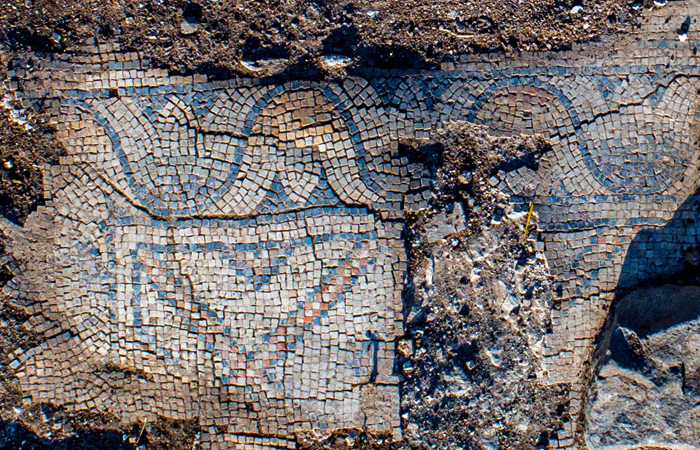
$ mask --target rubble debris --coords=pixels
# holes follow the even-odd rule
[[[415,448],[449,448],[453,446],[478,449],[497,448],[534,448],[541,436],[549,437],[567,419],[567,389],[566,385],[548,386],[544,379],[542,345],[551,325],[552,290],[545,257],[537,248],[535,231],[529,240],[524,240],[525,215],[513,213],[507,197],[486,181],[506,160],[521,159],[527,154],[540,157],[547,148],[546,142],[536,137],[492,138],[481,128],[463,125],[451,129],[435,140],[441,144],[424,144],[419,152],[433,151],[441,154],[432,170],[435,174],[433,210],[418,214],[409,226],[412,232],[409,260],[412,278],[405,305],[408,312],[407,337],[415,344],[415,352],[399,352],[399,365],[405,378],[402,387],[402,408],[405,439]],[[455,227],[453,200],[471,198],[470,207],[464,209],[469,221]],[[471,170],[474,176],[463,186],[454,174]],[[495,210],[503,210],[501,221],[492,221]],[[536,212],[531,215],[532,227],[536,229]],[[440,238],[453,235],[449,241]]]

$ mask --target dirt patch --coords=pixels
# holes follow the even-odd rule
[[[239,74],[263,76],[295,67],[316,67],[323,55],[340,55],[348,57],[358,66],[407,67],[424,67],[456,54],[488,51],[549,50],[567,48],[575,42],[591,40],[601,34],[629,30],[636,22],[638,3],[632,0],[599,0],[592,3],[573,0],[487,0],[466,2],[453,0],[437,2],[426,0],[393,1],[347,0],[335,2],[295,0],[286,2],[245,0],[236,2],[193,1],[118,0],[96,4],[91,0],[29,0],[21,2],[6,2],[0,5],[0,44],[11,50],[30,49],[47,52],[61,52],[81,43],[121,43],[125,49],[138,50],[157,65],[178,72],[197,72],[223,77]]]
[[[413,149],[435,168],[433,208],[414,215],[409,225],[409,256],[412,278],[405,292],[406,337],[398,343],[398,369],[405,377],[402,387],[402,417],[405,436],[411,448],[440,448],[455,447],[479,449],[494,448],[529,449],[546,448],[550,437],[568,418],[567,386],[548,386],[545,381],[542,354],[543,337],[551,331],[550,313],[553,298],[547,265],[538,243],[536,216],[513,210],[504,194],[493,187],[489,180],[496,172],[514,170],[523,166],[536,168],[538,157],[550,148],[542,137],[491,138],[482,128],[466,124],[449,130],[432,144]],[[443,237],[431,230],[448,230]],[[525,227],[528,221],[530,233],[526,239]],[[443,210],[451,208],[452,212],[447,216]]]
[[[195,449],[199,438],[200,427],[197,420],[180,420],[180,421],[161,418],[151,425],[146,427],[146,432],[143,439],[147,449],[152,450],[190,450]]]
[[[28,214],[36,209],[37,205],[43,204],[42,166],[47,163],[56,164],[60,155],[64,154],[65,150],[55,137],[55,129],[43,116],[34,114],[28,115],[1,85],[5,82],[4,65],[0,57],[0,103],[0,174],[0,214],[18,224],[23,224]]]
[[[297,445],[300,450],[396,450],[402,447],[398,443],[394,441],[390,433],[372,433],[365,430],[347,429],[334,431],[330,436],[324,438],[320,438],[312,433],[297,435]]]
[[[0,440],[5,448],[28,450],[86,450],[98,448],[105,450],[191,450],[196,449],[199,429],[195,421],[175,421],[162,418],[152,423],[135,424],[130,427],[123,427],[116,418],[107,414],[88,413],[68,414],[64,411],[51,405],[40,405],[25,413],[29,417],[22,420],[0,420]]]
[[[490,137],[484,127],[463,123],[450,126],[430,142],[408,140],[400,143],[400,152],[412,160],[422,163],[431,172],[433,197],[429,209],[415,213],[409,213],[408,227],[412,242],[412,252],[419,251],[425,231],[423,227],[425,222],[454,202],[464,202],[467,216],[469,234],[477,233],[490,222],[498,205],[497,192],[489,183],[490,178],[500,170],[515,170],[523,166],[536,170],[540,155],[551,150],[551,145],[541,136]]]

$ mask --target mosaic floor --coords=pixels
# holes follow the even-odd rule
[[[369,69],[341,83],[294,82],[276,86],[242,79],[211,83],[203,76],[175,77],[151,68],[137,55],[102,46],[89,53],[38,58],[31,54],[11,66],[12,87],[25,104],[50,112],[69,154],[45,172],[47,204],[31,217],[24,229],[3,225],[14,240],[11,249],[32,261],[5,289],[32,313],[32,323],[48,340],[42,346],[17,355],[14,364],[30,402],[50,401],[77,410],[96,407],[121,410],[129,420],[155,414],[178,418],[199,417],[206,429],[202,442],[212,448],[292,448],[295,431],[363,426],[400,435],[398,378],[393,374],[394,340],[403,333],[401,293],[407,269],[402,233],[404,212],[425,207],[429,181],[422,168],[399,157],[396,145],[401,138],[426,138],[450,122],[466,121],[485,125],[496,135],[543,133],[555,146],[538,170],[501,173],[491,181],[510,194],[517,208],[534,199],[546,253],[562,308],[552,311],[555,326],[545,345],[548,382],[572,384],[571,411],[579,411],[594,339],[605,320],[615,288],[675,270],[685,248],[699,241],[686,222],[694,219],[698,172],[697,131],[699,79],[696,40],[679,41],[677,27],[700,6],[683,3],[650,12],[638,35],[580,47],[568,53],[467,58],[436,71],[404,72]],[[571,426],[553,443],[563,449],[574,445]]]

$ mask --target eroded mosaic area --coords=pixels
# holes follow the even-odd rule
[[[536,170],[500,171],[490,182],[509,195],[517,211],[533,201],[539,215],[540,235],[558,297],[552,315],[554,327],[543,343],[545,381],[571,386],[571,419],[550,442],[554,448],[573,448],[577,416],[582,409],[596,336],[605,322],[617,288],[677,272],[685,250],[698,244],[697,228],[687,226],[694,219],[698,176],[697,128],[698,106],[697,52],[692,41],[680,42],[666,12],[652,12],[640,34],[617,44],[605,43],[556,54],[465,58],[433,72],[362,70],[342,83],[297,82],[274,86],[246,79],[212,83],[204,77],[172,77],[149,66],[136,55],[105,47],[41,60],[13,65],[13,87],[25,103],[50,111],[70,154],[47,172],[47,203],[22,230],[8,226],[14,253],[48,252],[52,257],[34,261],[5,289],[33,313],[32,324],[49,339],[40,347],[18,355],[14,364],[30,401],[49,401],[75,408],[107,407],[124,412],[127,418],[150,413],[176,417],[200,417],[209,445],[292,446],[295,431],[359,426],[400,433],[398,380],[393,371],[395,339],[403,333],[401,293],[407,272],[401,232],[405,212],[426,206],[429,175],[397,154],[397,142],[403,138],[426,139],[450,123],[469,122],[483,125],[496,135],[544,133],[554,149]]]

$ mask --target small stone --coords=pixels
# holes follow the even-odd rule
[[[404,357],[408,357],[413,354],[415,349],[415,345],[412,339],[401,339],[398,343],[398,352]]]
[[[472,182],[473,178],[473,171],[469,170],[465,170],[460,173],[459,178],[459,182],[462,184],[466,185]]]
[[[266,71],[269,73],[275,73],[279,72],[285,68],[290,60],[283,58],[275,58],[273,59],[265,59],[253,61],[251,60],[241,60],[240,63],[242,67],[248,71],[253,72],[259,72]]]
[[[328,70],[339,69],[345,68],[350,65],[354,61],[350,58],[342,55],[324,55],[319,58],[319,62],[322,67]]]
[[[444,211],[431,218],[430,222],[426,225],[427,235],[429,242],[435,242],[451,234],[463,231],[467,228],[466,217],[461,202],[456,202],[448,208],[448,211]]]
[[[182,19],[184,20],[181,23],[181,33],[185,35],[190,35],[195,33],[199,30],[200,26],[200,24],[199,23],[190,21],[186,19]]]
[[[202,7],[195,3],[188,3],[183,9],[183,19],[181,23],[181,33],[185,35],[190,35],[196,33],[200,29],[201,23],[202,11]]]

